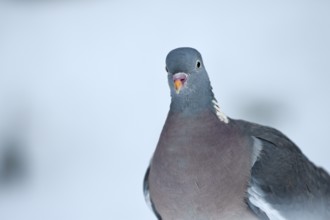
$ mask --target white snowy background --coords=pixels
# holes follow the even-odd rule
[[[275,127],[282,131],[294,141],[312,161],[330,171],[330,13],[330,2],[325,0],[231,1],[133,1],[12,1],[0,1],[0,220],[63,220],[156,219],[145,204],[142,192],[142,180],[166,117],[170,100],[165,70],[165,58],[168,52],[176,47],[187,46],[195,47],[202,53],[216,96],[227,115]]]

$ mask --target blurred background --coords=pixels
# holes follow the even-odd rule
[[[282,131],[294,141],[312,161],[330,171],[330,114],[330,2],[325,0],[231,1],[126,1],[76,1],[9,0],[0,2],[0,220],[87,219],[156,219],[145,204],[142,189],[142,179],[156,145],[169,108],[170,99],[165,70],[165,58],[168,52],[176,47],[187,46],[194,47],[202,53],[217,98],[224,112],[231,117],[243,119],[275,127]]]

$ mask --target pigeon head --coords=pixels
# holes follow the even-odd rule
[[[168,73],[168,81],[171,92],[172,101],[171,104],[171,110],[176,111],[194,111],[199,110],[208,106],[208,105],[212,105],[212,101],[214,98],[211,87],[209,78],[204,65],[201,54],[195,49],[191,48],[183,47],[185,48],[178,48],[170,51],[166,58],[166,70]]]

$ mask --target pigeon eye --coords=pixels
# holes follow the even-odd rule
[[[198,60],[197,59],[196,66],[198,69],[201,67],[201,62]]]

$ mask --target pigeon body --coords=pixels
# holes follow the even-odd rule
[[[240,219],[312,219],[330,219],[330,176],[323,170],[313,165],[291,141],[280,132],[274,129],[240,120],[235,120],[227,117],[221,110],[213,94],[211,84],[199,52],[192,48],[179,48],[170,52],[166,59],[166,66],[172,99],[169,112],[157,146],[144,180],[144,193],[158,219],[169,220],[199,220]]]

